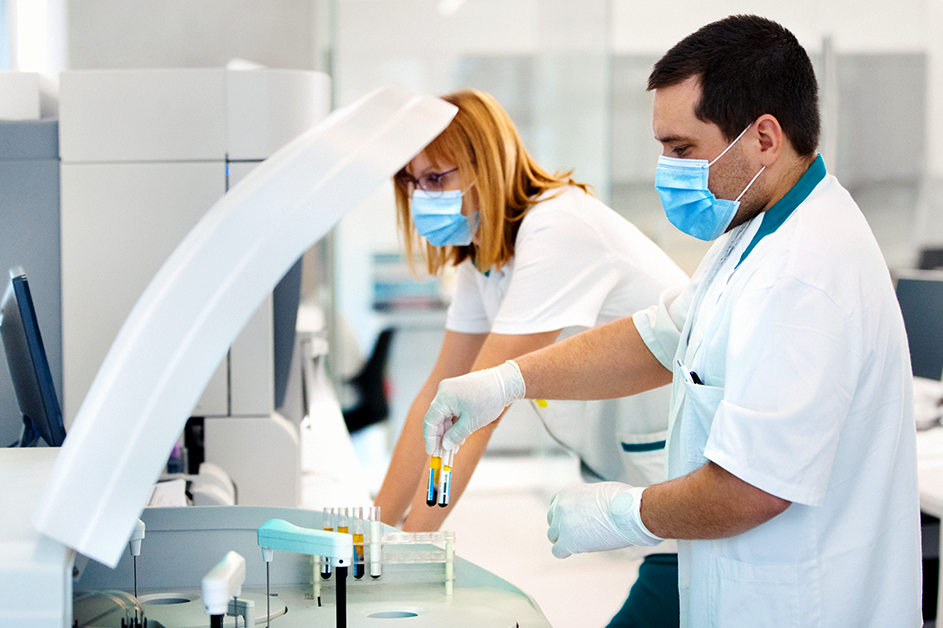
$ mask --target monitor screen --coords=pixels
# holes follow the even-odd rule
[[[907,334],[914,376],[936,380],[940,380],[943,373],[943,271],[912,271],[898,277],[896,290]]]
[[[10,270],[11,279],[0,305],[0,332],[17,400],[23,416],[23,432],[19,446],[34,446],[40,437],[48,446],[61,447],[65,434],[61,411],[47,359],[26,276],[21,269]]]

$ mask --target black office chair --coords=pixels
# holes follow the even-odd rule
[[[918,268],[922,270],[933,270],[943,268],[943,248],[923,248],[920,252],[918,263]]]
[[[349,432],[353,434],[386,419],[389,414],[389,407],[386,386],[386,370],[391,342],[394,334],[394,328],[385,328],[379,335],[370,356],[358,374],[346,381],[354,390],[357,396],[357,404],[343,410],[343,416]]]

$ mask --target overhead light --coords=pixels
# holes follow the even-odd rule
[[[450,16],[453,14],[464,4],[465,0],[440,0],[436,10],[443,16]]]

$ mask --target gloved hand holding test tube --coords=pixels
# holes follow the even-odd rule
[[[497,367],[476,371],[440,382],[437,392],[424,418],[423,432],[427,453],[432,455],[438,445],[447,450],[457,448],[474,432],[496,420],[512,402],[525,397],[525,383],[517,365],[512,359]],[[442,424],[449,426],[444,435],[439,431]]]
[[[442,507],[448,506],[453,457],[468,436],[497,419],[511,403],[525,397],[525,384],[519,368],[512,359],[497,367],[476,371],[440,382],[436,395],[424,417],[423,432],[427,452],[432,457],[429,484],[427,488],[427,504],[431,506],[435,495],[432,488],[433,474],[437,455],[443,462],[438,484],[438,504]]]

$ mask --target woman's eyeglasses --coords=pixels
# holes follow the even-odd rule
[[[405,173],[401,173],[398,177],[399,183],[407,189],[407,195],[411,197],[413,193],[416,189],[422,190],[434,198],[442,195],[445,190],[446,180],[450,175],[458,171],[458,167],[439,173],[428,173],[416,179]]]

